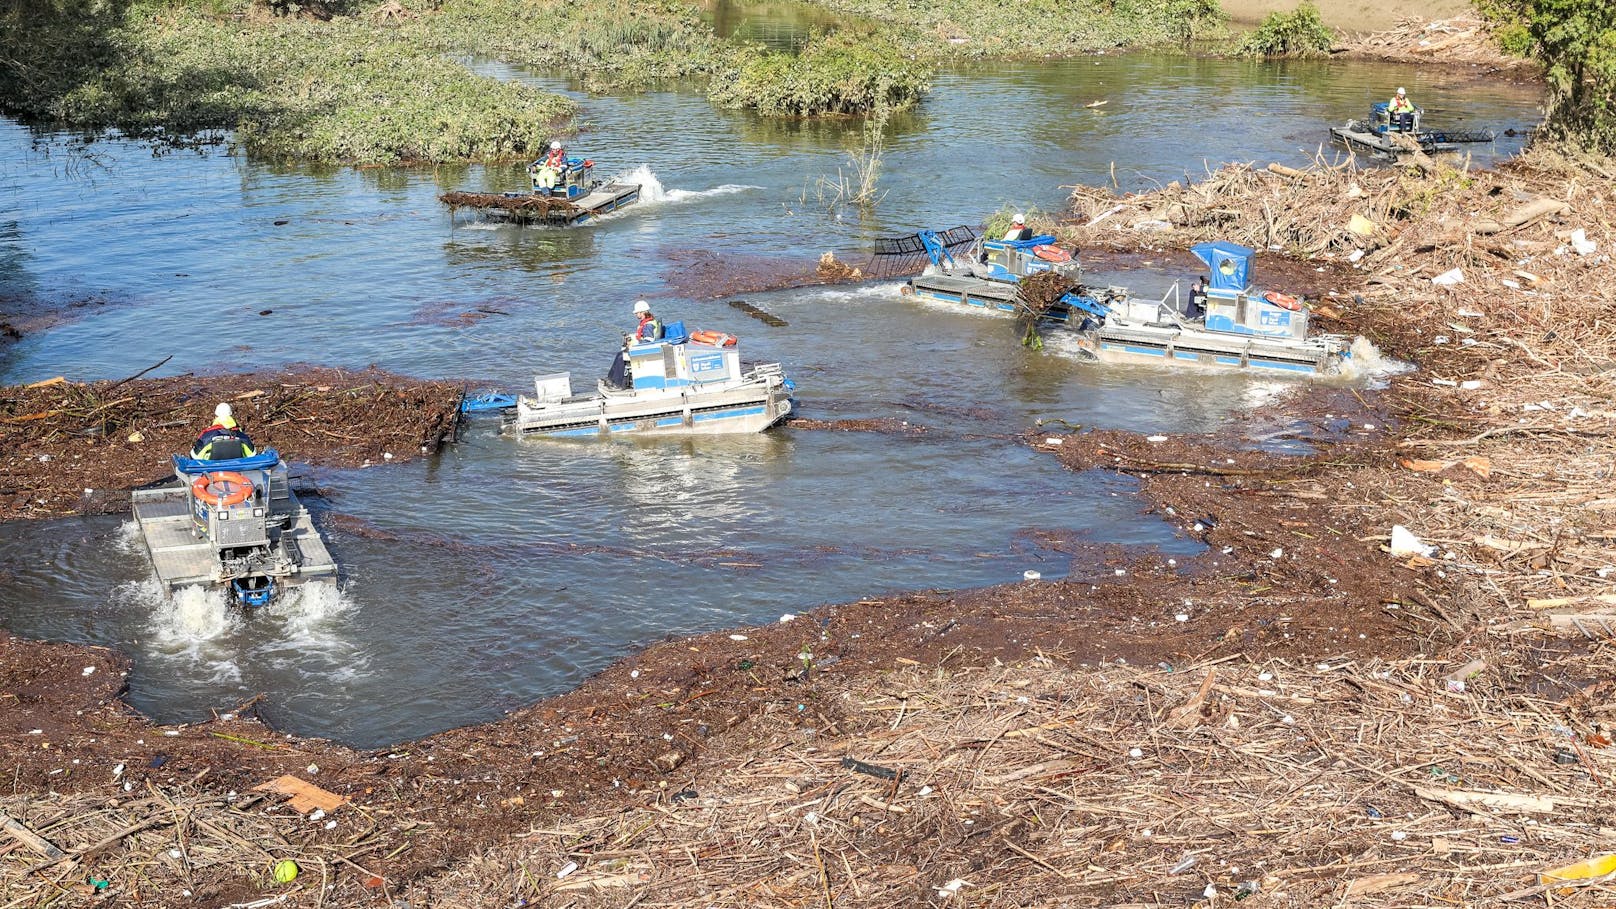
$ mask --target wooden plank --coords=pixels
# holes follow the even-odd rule
[[[291,796],[289,803],[295,810],[304,813],[317,809],[329,812],[348,802],[348,798],[332,793],[293,775],[288,774],[255,787],[253,791],[268,791]]]
[[[30,849],[53,862],[63,859],[67,856],[63,851],[22,823],[16,820],[4,811],[0,811],[0,828]]]

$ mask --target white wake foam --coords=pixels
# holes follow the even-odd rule
[[[904,285],[898,282],[881,282],[837,287],[815,288],[805,288],[798,299],[806,301],[834,303],[864,302],[878,300],[891,301],[901,298],[900,288]],[[918,295],[902,299],[921,302],[937,302]],[[956,304],[951,304],[957,308],[964,309]]]
[[[638,183],[641,187],[639,200],[641,204],[673,204],[746,192],[764,188],[759,186],[740,184],[725,184],[705,190],[667,189],[649,166],[643,164],[633,170],[613,178],[615,182]]]
[[[1411,371],[1415,368],[1413,365],[1384,355],[1372,342],[1361,336],[1357,336],[1350,346],[1350,356],[1343,364],[1340,377],[1347,380],[1368,379],[1372,385],[1391,376]]]
[[[115,605],[149,613],[149,634],[144,642],[151,656],[176,660],[207,668],[213,683],[239,682],[242,673],[233,658],[234,649],[228,639],[241,628],[242,616],[229,606],[225,593],[221,590],[198,587],[183,588],[170,595],[154,576],[142,581],[122,584],[112,592]]]
[[[121,552],[129,554],[145,555],[144,535],[137,521],[130,519],[121,524],[114,539],[115,548]]]
[[[278,652],[296,654],[298,661],[311,657],[318,657],[339,668],[333,678],[348,678],[359,674],[364,666],[359,647],[350,639],[348,618],[358,605],[335,583],[308,583],[287,590],[258,618],[279,623],[280,629],[269,649]]]

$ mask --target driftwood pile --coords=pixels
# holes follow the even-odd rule
[[[117,796],[85,793],[0,797],[0,888],[9,906],[156,905],[288,905],[280,896],[306,896],[311,906],[336,866],[338,854],[329,848],[303,845],[317,824],[294,812],[265,813],[262,794],[246,794],[238,799],[199,794],[187,787],[148,787]],[[273,879],[277,864],[286,882]]]
[[[1403,18],[1392,29],[1351,37],[1331,53],[1359,57],[1416,62],[1464,63],[1500,67],[1529,65],[1528,61],[1505,54],[1496,41],[1489,23],[1475,16],[1461,16],[1443,20],[1428,21],[1420,17]]]
[[[1539,663],[1505,652],[1474,660],[1334,661],[1308,666],[1223,660],[1214,665],[1064,669],[1048,658],[960,673],[899,671],[849,695],[834,729],[801,729],[785,709],[763,728],[747,727],[748,746],[699,782],[671,783],[656,804],[562,821],[411,889],[411,904],[497,908],[514,905],[717,907],[964,905],[979,907],[1215,905],[1252,895],[1256,905],[1487,905],[1508,895],[1541,893],[1534,874],[1583,858],[1608,831],[1603,805],[1616,758],[1587,703],[1562,702],[1566,689],[1533,693],[1538,671],[1577,678],[1593,664],[1585,656]]]
[[[260,448],[276,447],[285,458],[324,465],[353,467],[404,460],[437,450],[455,431],[460,389],[452,383],[409,379],[374,370],[354,371],[324,368],[275,373],[130,379],[80,384],[58,378],[28,385],[0,388],[0,519],[126,511],[129,489],[172,475],[170,455],[187,453],[197,434],[212,422],[216,403],[231,402],[236,418]]]
[[[1421,268],[1441,271],[1467,264],[1503,266],[1523,257],[1551,252],[1568,238],[1520,235],[1522,229],[1570,211],[1580,201],[1598,201],[1599,175],[1574,169],[1546,152],[1495,172],[1442,165],[1427,159],[1407,168],[1361,168],[1352,160],[1333,166],[1321,160],[1306,170],[1273,163],[1264,168],[1231,164],[1188,186],[1175,180],[1160,190],[1118,197],[1104,188],[1076,186],[1070,196],[1076,224],[1063,232],[1068,239],[1132,248],[1142,243],[1181,245],[1221,239],[1305,259],[1345,260],[1361,269],[1404,261],[1417,252]]]

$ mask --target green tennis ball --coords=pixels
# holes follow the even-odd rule
[[[286,884],[295,880],[300,870],[298,865],[294,860],[286,859],[275,863],[273,870],[273,877],[278,883]]]

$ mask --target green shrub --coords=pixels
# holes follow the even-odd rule
[[[814,35],[796,55],[750,48],[734,72],[718,76],[709,84],[709,98],[722,107],[752,107],[765,115],[804,117],[860,114],[901,109],[915,103],[929,88],[931,65],[913,60],[889,37],[843,29],[829,35]]]
[[[1507,49],[1525,46],[1528,55],[1542,64],[1549,87],[1549,100],[1542,135],[1608,155],[1616,154],[1616,5],[1606,0],[1490,0],[1479,7],[1497,25],[1496,32]]]
[[[718,39],[692,6],[673,0],[621,3],[610,0],[447,0],[441,10],[409,22],[401,31],[430,45],[455,53],[495,58],[517,66],[560,69],[576,76],[590,91],[642,86],[668,79],[701,78],[733,66],[739,48]]]
[[[1286,57],[1316,56],[1329,51],[1335,41],[1335,34],[1322,20],[1316,7],[1310,0],[1302,0],[1295,10],[1288,13],[1276,11],[1265,16],[1256,30],[1246,37],[1239,49],[1240,54],[1253,56]]]

